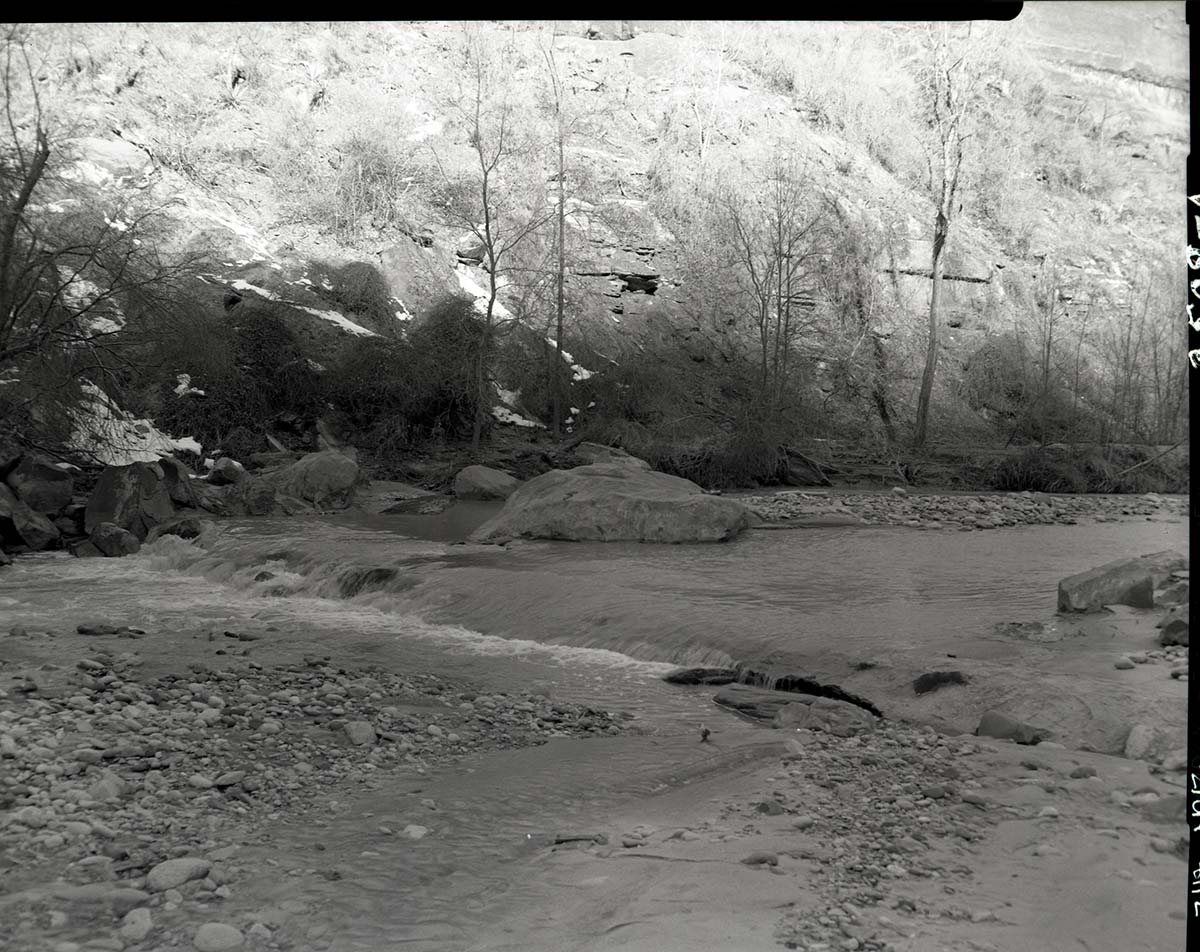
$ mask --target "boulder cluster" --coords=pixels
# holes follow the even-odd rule
[[[253,474],[231,458],[218,459],[204,478],[173,457],[103,468],[88,494],[76,493],[77,485],[84,482],[85,472],[71,463],[53,461],[14,447],[0,449],[0,563],[9,561],[5,553],[69,548],[73,555],[119,557],[137,552],[141,545],[167,533],[191,539],[199,534],[208,515],[237,516],[343,509],[349,506],[363,477],[353,456],[334,450],[283,459]]]

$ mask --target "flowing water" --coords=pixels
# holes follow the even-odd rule
[[[372,662],[384,647],[413,667],[470,679],[495,691],[541,686],[560,698],[632,712],[640,728],[633,736],[563,741],[524,751],[474,755],[457,768],[395,784],[330,809],[328,821],[277,824],[260,856],[297,869],[333,864],[343,880],[281,876],[261,889],[316,904],[336,948],[452,949],[484,933],[489,902],[520,900],[522,863],[541,832],[586,829],[591,819],[629,798],[763,756],[772,736],[713,712],[707,694],[663,685],[658,676],[674,665],[754,662],[837,681],[854,676],[856,658],[883,658],[914,667],[949,654],[982,662],[1025,682],[1049,656],[993,635],[994,622],[1047,619],[1059,578],[1121,556],[1187,547],[1187,525],[1169,520],[964,532],[861,528],[750,532],[732,544],[699,546],[531,543],[502,548],[456,544],[494,508],[462,505],[436,517],[341,517],[223,522],[192,544],[166,537],[135,556],[114,560],[45,556],[21,560],[0,575],[0,624],[63,630],[85,620],[138,625],[153,632],[255,624],[304,635],[346,664]],[[419,843],[380,835],[376,827],[410,822],[429,824],[435,833]],[[695,729],[701,718],[719,726],[718,745],[700,747]],[[420,798],[436,799],[443,812],[424,816]]]

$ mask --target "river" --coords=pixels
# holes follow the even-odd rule
[[[277,825],[260,857],[300,870],[329,842],[345,863],[345,883],[280,878],[277,894],[319,903],[338,948],[450,949],[480,935],[498,896],[520,899],[510,864],[528,850],[526,835],[586,826],[590,816],[688,775],[721,770],[753,756],[773,736],[713,710],[708,692],[667,687],[660,674],[680,664],[757,663],[838,683],[877,702],[886,714],[934,718],[968,731],[980,708],[996,700],[1070,728],[1090,719],[1183,715],[1186,685],[1159,677],[1148,691],[1145,671],[1112,671],[1115,630],[1044,646],[995,635],[995,622],[1048,620],[1059,578],[1115,558],[1187,546],[1187,526],[1180,520],[1023,527],[985,532],[919,531],[895,528],[834,528],[750,532],[731,544],[702,546],[530,543],[496,549],[457,542],[495,509],[478,503],[435,517],[344,516],[224,521],[193,543],[166,537],[128,558],[79,560],[54,554],[22,559],[0,575],[1,623],[61,631],[86,621],[136,625],[155,633],[258,626],[309,638],[345,665],[401,657],[405,664],[505,690],[534,686],[563,698],[635,714],[633,735],[584,741],[558,741],[528,751],[475,755],[462,768],[365,795],[352,807],[332,805],[328,820]],[[375,832],[391,816],[410,816],[419,796],[453,805],[453,819],[439,828],[436,843],[400,844]],[[909,686],[913,672],[950,665],[971,671],[972,686],[915,699]],[[699,754],[696,728],[701,721],[717,726],[719,745]]]

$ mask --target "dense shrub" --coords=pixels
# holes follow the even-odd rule
[[[1189,483],[1188,456],[1176,452],[1154,459],[1159,451],[1155,447],[1123,446],[1097,447],[1069,447],[1061,446],[1031,447],[994,465],[985,477],[990,488],[1009,491],[1025,491],[1097,493],[1187,492]]]
[[[469,303],[450,298],[435,306],[405,341],[366,337],[348,343],[341,353],[332,371],[328,398],[349,424],[359,431],[359,445],[380,459],[395,456],[405,449],[424,442],[458,438],[470,433],[475,410],[475,361],[482,328]]]
[[[326,293],[332,298],[335,305],[349,316],[365,320],[366,325],[372,329],[386,334],[398,326],[395,316],[396,307],[386,281],[377,268],[366,262],[352,262],[339,267],[330,269],[314,268],[311,273],[317,284],[326,281],[331,289]]]
[[[270,305],[245,302],[236,307],[227,323],[200,319],[180,326],[179,338],[172,347],[167,377],[160,385],[158,421],[168,432],[193,435],[208,448],[219,448],[232,455],[245,457],[266,447],[265,434],[281,421],[299,433],[325,410],[323,376],[305,356],[292,332]],[[189,373],[192,386],[205,391],[205,398],[175,395],[176,374]]]
[[[519,392],[521,407],[539,420],[551,421],[553,413],[554,386],[556,381],[563,402],[562,413],[564,421],[570,414],[570,406],[579,406],[578,396],[573,389],[572,372],[566,361],[558,359],[554,349],[543,336],[529,329],[518,325],[502,339],[497,350],[495,365],[496,378],[508,389]]]

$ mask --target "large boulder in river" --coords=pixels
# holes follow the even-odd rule
[[[352,504],[354,492],[361,478],[360,468],[357,463],[344,454],[334,451],[326,451],[307,455],[269,476],[279,496],[288,497],[301,503],[319,509],[344,509]]]
[[[39,551],[51,548],[60,541],[60,532],[46,516],[32,509],[18,498],[6,484],[0,483],[0,541],[10,546],[25,546],[35,551]]]
[[[174,517],[175,510],[163,468],[159,463],[136,462],[128,465],[107,467],[101,475],[87,504],[85,515],[85,527],[89,534],[99,525],[109,523],[130,531],[140,541],[144,541],[151,528]]]
[[[727,541],[749,525],[749,511],[738,502],[705,494],[699,486],[684,479],[624,464],[592,464],[569,470],[554,470],[528,481],[510,496],[502,511],[472,534],[473,542],[498,542],[518,537],[574,541],[626,541],[679,543]]]
[[[6,482],[18,498],[36,512],[53,517],[70,504],[74,488],[74,481],[69,472],[48,462],[25,455],[7,475]]]
[[[470,465],[461,470],[454,478],[453,489],[455,496],[461,499],[488,500],[505,500],[520,486],[520,482],[508,473],[482,465]]]
[[[1058,587],[1058,612],[1091,612],[1101,610],[1104,606],[1118,604],[1138,608],[1153,608],[1154,579],[1151,567],[1143,559],[1129,558],[1112,562],[1062,580]]]

